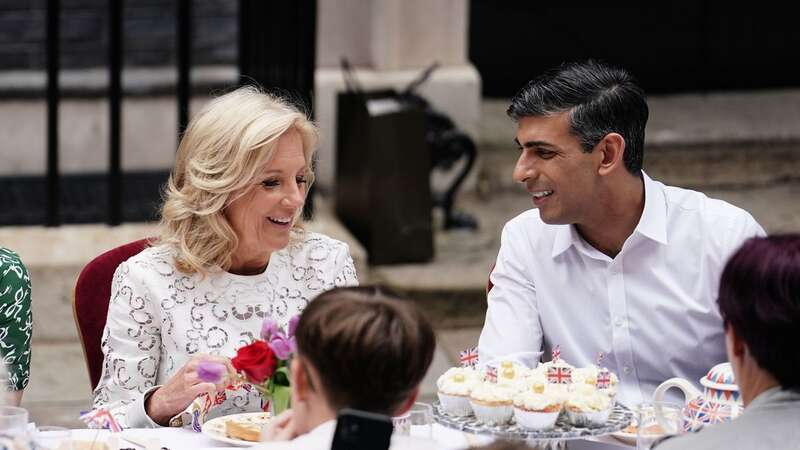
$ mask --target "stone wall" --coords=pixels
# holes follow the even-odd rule
[[[123,63],[128,66],[161,66],[174,64],[176,60],[176,0],[125,0],[123,14]],[[42,70],[46,64],[46,0],[1,0],[0,5],[0,70]],[[89,68],[107,65],[108,29],[108,0],[61,0],[61,25],[61,66],[66,69]],[[237,24],[238,0],[204,0],[191,2],[193,34],[192,43],[192,65],[214,65],[237,64]]]

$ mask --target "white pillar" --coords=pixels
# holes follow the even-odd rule
[[[317,179],[322,190],[335,188],[336,94],[346,88],[338,62],[344,55],[356,69],[355,76],[365,89],[403,88],[426,67],[437,60],[440,66],[419,91],[434,107],[447,113],[459,127],[476,140],[478,136],[481,90],[480,75],[467,59],[468,0],[318,0],[317,67],[315,81],[315,112],[321,131]]]

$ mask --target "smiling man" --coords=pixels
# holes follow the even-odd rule
[[[747,238],[765,233],[749,213],[722,201],[711,199],[698,192],[666,186],[649,178],[642,170],[645,129],[649,111],[643,92],[627,71],[594,61],[566,64],[531,81],[513,99],[507,113],[518,125],[515,140],[521,153],[512,176],[530,192],[534,208],[509,221],[503,230],[499,255],[491,275],[486,320],[478,346],[482,365],[504,357],[534,367],[546,349],[559,344],[564,360],[580,367],[594,363],[601,352],[606,355],[603,364],[620,376],[619,400],[630,405],[650,399],[655,386],[674,375],[697,381],[711,366],[726,360],[723,325],[715,303],[720,273],[727,259]]]

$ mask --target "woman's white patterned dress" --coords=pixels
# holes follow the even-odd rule
[[[257,337],[264,317],[270,317],[285,327],[291,317],[300,313],[313,298],[332,287],[357,285],[357,276],[346,244],[316,233],[296,233],[288,247],[272,254],[266,270],[258,275],[244,276],[221,272],[212,273],[204,277],[198,274],[186,274],[175,270],[173,249],[165,245],[148,248],[120,265],[114,277],[107,321],[101,346],[105,355],[101,379],[94,391],[94,408],[108,408],[124,427],[141,427],[158,426],[144,413],[144,395],[164,383],[196,353],[201,353],[233,357],[237,349]],[[209,418],[233,413],[260,410],[260,399],[257,393],[240,390],[228,394],[226,401],[212,412]]]

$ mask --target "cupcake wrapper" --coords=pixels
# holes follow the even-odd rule
[[[514,408],[514,416],[517,424],[525,428],[535,430],[542,430],[552,428],[555,424],[560,414],[560,411],[552,412],[545,412],[529,411],[518,408]]]
[[[605,409],[607,410],[587,412],[576,412],[566,409],[567,420],[573,425],[583,427],[596,427],[604,425],[607,421],[612,408]]]
[[[486,406],[474,402],[470,402],[473,410],[478,420],[488,424],[504,424],[509,422],[513,415],[513,411],[514,409],[512,405],[502,406]]]
[[[473,411],[468,397],[451,395],[446,394],[439,392],[438,397],[442,406],[447,413],[456,416],[467,416],[472,415]]]

